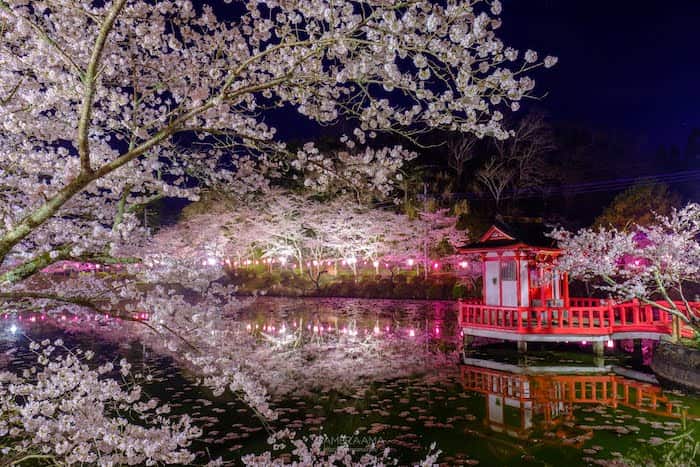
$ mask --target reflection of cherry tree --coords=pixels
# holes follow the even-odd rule
[[[694,328],[700,331],[700,311],[695,304],[690,302],[686,289],[689,284],[700,282],[700,245],[697,240],[700,233],[700,204],[690,204],[682,209],[673,211],[669,216],[658,216],[654,222],[647,226],[636,226],[632,231],[623,231],[613,228],[584,229],[575,234],[562,230],[556,230],[552,234],[566,253],[559,261],[559,267],[576,277],[587,280],[598,278],[605,282],[599,288],[623,299],[636,298],[645,303],[650,303],[654,300],[663,300],[657,306],[686,322]]]

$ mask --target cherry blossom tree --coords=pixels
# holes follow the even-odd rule
[[[657,215],[655,221],[645,226],[639,225],[625,231],[613,228],[584,229],[575,234],[562,230],[555,230],[552,234],[565,253],[558,262],[558,267],[575,277],[586,280],[602,279],[604,283],[598,288],[623,299],[636,298],[645,303],[653,304],[677,317],[700,333],[700,310],[697,304],[688,299],[686,292],[688,285],[700,281],[700,245],[697,240],[700,233],[700,205],[692,203],[665,216]]]
[[[104,465],[125,465],[165,463],[189,464],[196,458],[189,448],[191,441],[201,436],[201,429],[193,425],[189,416],[185,415],[177,419],[168,417],[170,409],[154,400],[143,401],[142,388],[138,383],[121,384],[109,375],[116,371],[125,382],[133,380],[130,364],[123,360],[115,366],[110,361],[92,370],[87,364],[93,357],[92,352],[72,351],[64,347],[61,339],[54,342],[46,341],[30,344],[37,355],[37,364],[20,375],[8,372],[0,372],[0,438],[4,441],[0,451],[4,465],[17,465],[26,462],[43,460],[57,464],[70,465],[86,463]],[[136,423],[129,421],[130,416]]]
[[[519,52],[504,45],[495,34],[501,2],[463,1],[445,6],[422,1],[395,4],[369,1],[241,1],[246,10],[237,20],[219,19],[208,4],[197,10],[188,2],[160,1],[156,7],[146,1],[80,2],[50,3],[1,0],[0,7],[4,45],[1,56],[2,142],[0,263],[7,271],[0,278],[4,282],[21,280],[56,260],[70,258],[104,260],[118,252],[116,244],[135,241],[137,227],[132,208],[162,194],[196,198],[198,190],[189,188],[188,180],[194,177],[240,190],[265,184],[278,159],[289,155],[259,112],[269,107],[292,106],[302,115],[321,124],[352,117],[359,123],[353,137],[360,145],[380,131],[396,132],[415,139],[422,131],[437,127],[505,138],[508,133],[501,127],[502,108],[513,107],[532,90],[535,82],[524,73],[539,65],[552,66],[554,57],[539,63],[536,52],[528,51],[518,65]],[[176,144],[180,134],[213,135],[227,144],[183,149]],[[313,148],[306,147],[292,158],[300,169],[323,166],[322,172],[332,168],[317,158]],[[382,163],[395,164],[395,152],[375,153]],[[398,91],[414,104],[406,109],[405,100],[393,98]]]
[[[232,292],[214,283],[218,270],[202,268],[201,261],[149,251],[149,235],[135,216],[139,209],[157,197],[168,196],[197,199],[206,186],[239,194],[268,189],[271,180],[291,169],[303,174],[307,187],[325,187],[329,180],[365,184],[381,192],[402,162],[414,156],[403,148],[363,149],[380,132],[395,133],[416,141],[423,132],[440,129],[506,138],[508,134],[501,122],[505,113],[534,91],[534,80],[527,75],[534,67],[553,65],[557,60],[548,56],[541,62],[533,50],[520,54],[497,38],[501,5],[498,0],[380,2],[372,0],[239,0],[240,13],[233,18],[218,17],[209,1],[198,7],[187,1],[163,0],[55,1],[0,0],[0,162],[0,300],[10,313],[32,305],[52,310],[70,308],[75,313],[102,313],[128,321],[138,310],[148,310],[149,320],[142,323],[143,339],[151,346],[173,355],[180,364],[195,367],[201,382],[217,391],[232,390],[267,417],[265,389],[250,381],[227,344],[233,338],[219,320]],[[271,109],[294,108],[300,117],[324,125],[346,120],[356,128],[343,139],[351,152],[321,156],[311,144],[293,152],[276,135]],[[39,271],[61,260],[128,264],[126,278],[83,277],[54,282],[35,277]],[[184,288],[201,294],[196,304],[184,300]]]

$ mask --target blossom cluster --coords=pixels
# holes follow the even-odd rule
[[[124,359],[115,365],[108,362],[93,369],[87,362],[93,357],[93,352],[69,351],[59,339],[54,342],[46,341],[30,344],[37,355],[37,364],[19,374],[0,372],[0,433],[3,458],[11,463],[34,458],[45,458],[64,465],[89,464],[105,466],[120,464],[128,465],[165,463],[170,464],[185,464],[193,461],[195,457],[189,449],[191,441],[201,436],[201,430],[193,425],[189,416],[169,417],[169,406],[159,404],[155,399],[143,400],[141,385],[125,383],[131,376],[130,366]],[[110,376],[116,372],[123,382]]]
[[[575,277],[587,280],[602,279],[603,283],[597,287],[621,299],[639,298],[644,300],[657,299],[667,301],[670,311],[696,327],[700,317],[700,312],[685,294],[684,288],[688,283],[700,281],[700,244],[697,239],[700,234],[700,205],[692,203],[681,209],[675,210],[667,216],[657,215],[655,221],[648,226],[634,225],[628,230],[613,228],[583,229],[574,234],[560,228],[551,233],[565,253],[558,261],[558,267]],[[684,305],[679,307],[673,300],[681,300]]]
[[[264,195],[242,200],[219,200],[208,202],[206,210],[181,221],[173,227],[165,229],[154,237],[156,250],[176,257],[197,259],[204,264],[212,258],[217,266],[227,259],[231,265],[243,266],[256,255],[279,264],[295,263],[300,270],[321,271],[331,264],[341,263],[355,271],[361,261],[394,265],[405,264],[409,258],[422,263],[427,249],[428,255],[443,241],[455,248],[467,242],[468,232],[457,229],[457,218],[449,215],[448,210],[442,209],[435,212],[421,212],[417,219],[411,219],[406,215],[361,204],[348,195],[324,201],[316,200],[313,194],[301,194],[273,189]]]

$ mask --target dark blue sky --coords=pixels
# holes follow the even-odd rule
[[[549,113],[554,120],[583,124],[604,130],[618,130],[631,133],[652,145],[667,143],[684,145],[691,128],[700,127],[700,0],[660,0],[504,0],[502,36],[506,42],[521,49],[528,48],[559,56],[560,61],[556,68],[536,73],[539,92],[548,91],[547,98],[538,105]]]

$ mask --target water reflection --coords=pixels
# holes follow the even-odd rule
[[[309,395],[296,392],[274,401],[284,425],[302,432],[324,431],[330,435],[351,435],[357,432],[382,439],[407,462],[416,460],[433,440],[444,453],[442,461],[448,464],[513,465],[590,465],[587,455],[606,460],[679,433],[683,416],[695,422],[700,414],[699,400],[663,390],[646,375],[623,373],[617,366],[593,367],[590,349],[571,344],[567,352],[531,351],[523,367],[512,344],[494,345],[494,341],[483,341],[466,365],[455,361],[440,368],[426,368],[424,374],[396,376],[378,382],[364,377],[361,392],[317,391]],[[241,330],[242,335],[284,336],[302,332],[307,337],[351,340],[400,338],[408,342],[430,343],[436,351],[457,353],[460,338],[454,303],[357,300],[322,300],[258,299],[247,304],[238,313],[223,317],[225,325]],[[0,339],[18,348],[27,346],[20,336],[49,337],[68,330],[76,345],[84,346],[109,339],[120,344],[94,349],[107,358],[117,358],[117,353],[131,352],[130,361],[144,360],[158,382],[148,389],[164,400],[171,401],[175,409],[192,414],[206,430],[202,448],[232,461],[242,453],[262,450],[266,436],[255,418],[245,419],[245,408],[233,400],[209,399],[166,359],[146,354],[140,346],[124,347],[130,336],[120,334],[124,322],[99,316],[85,321],[66,313],[53,316],[36,313],[0,318]],[[605,357],[608,365],[626,365],[630,358],[612,354]],[[7,358],[13,366],[27,364],[20,351]],[[623,343],[610,351],[635,350]]]
[[[679,402],[674,402],[659,386],[613,374],[601,374],[600,367],[580,368],[581,374],[558,373],[565,371],[565,367],[536,367],[525,369],[516,366],[485,360],[472,359],[461,368],[462,381],[465,389],[484,395],[485,415],[484,424],[494,431],[504,433],[517,438],[529,438],[538,428],[550,430],[567,422],[576,421],[576,410],[588,405],[598,407],[627,408],[639,413],[680,420],[688,416],[687,408]],[[565,437],[565,432],[558,430],[557,435]]]

